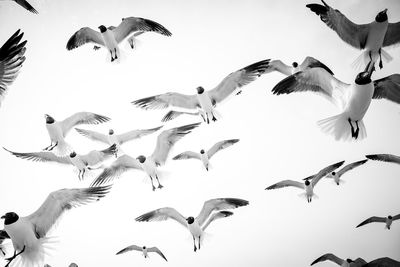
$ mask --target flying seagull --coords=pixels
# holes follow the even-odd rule
[[[213,155],[217,153],[217,152],[230,146],[238,142],[240,140],[238,139],[231,139],[229,140],[224,140],[217,143],[212,146],[206,153],[204,149],[200,149],[200,153],[198,153],[191,151],[187,151],[179,154],[173,158],[173,160],[192,159],[196,159],[201,160],[203,164],[207,171],[208,171],[209,167],[209,161]]]
[[[400,157],[395,155],[387,154],[372,154],[370,155],[366,155],[366,158],[371,159],[369,160],[381,161],[393,163],[400,164]]]
[[[368,63],[367,67],[369,70],[373,68],[375,63],[379,59],[379,65],[381,69],[383,66],[382,57],[388,62],[392,60],[392,57],[382,48],[398,44],[400,41],[400,23],[388,23],[387,8],[377,14],[373,22],[365,24],[355,24],[339,11],[327,5],[325,1],[321,0],[324,5],[316,4],[311,4],[305,5],[312,11],[317,14],[324,23],[338,34],[341,39],[348,44],[357,49],[364,50],[360,57],[355,61],[360,61],[366,64]]]
[[[320,68],[325,69],[329,74],[334,75],[332,71],[324,64],[318,60],[312,57],[308,56],[307,56],[300,65],[296,62],[293,62],[292,65],[287,65],[280,60],[272,60],[269,62],[269,66],[265,72],[265,73],[269,73],[275,71],[277,71],[285,75],[285,76],[289,76],[298,72],[301,71],[305,72],[309,69],[316,68]]]
[[[269,65],[269,59],[258,62],[231,73],[216,87],[214,89],[207,91],[201,86],[197,87],[197,94],[191,95],[187,95],[171,92],[164,94],[149,97],[133,101],[132,104],[144,109],[163,109],[170,106],[190,110],[196,110],[200,113],[193,113],[193,115],[200,114],[205,122],[209,123],[211,119],[217,121],[215,109],[216,105],[224,100],[234,92],[241,92],[241,87],[246,85],[255,80],[265,72]],[[175,118],[183,113],[176,113],[169,116],[170,119]],[[162,120],[167,120],[166,115]]]
[[[51,152],[46,151],[26,153],[13,152],[4,148],[8,152],[17,157],[38,162],[55,162],[63,164],[67,164],[75,166],[78,170],[78,178],[82,181],[87,170],[94,168],[104,161],[116,154],[117,151],[116,144],[114,144],[107,149],[101,150],[93,150],[86,154],[79,155],[75,152],[70,153],[69,157],[60,157]]]
[[[22,65],[25,60],[24,54],[26,50],[25,46],[27,41],[20,42],[24,34],[25,33],[20,33],[20,30],[17,30],[3,45],[0,49],[0,105],[7,92],[8,86],[11,85],[18,75],[20,69]]]
[[[51,193],[37,211],[26,217],[20,217],[14,212],[8,212],[0,218],[4,220],[4,229],[10,237],[12,241],[14,249],[14,255],[6,259],[9,263],[4,267],[8,267],[13,260],[20,255],[23,266],[36,266],[44,260],[46,242],[48,242],[47,234],[51,228],[55,225],[61,215],[66,211],[74,207],[86,204],[90,202],[96,201],[105,196],[109,191],[112,186],[104,186],[102,187],[96,187],[76,189],[62,189]]]
[[[314,191],[314,188],[321,179],[321,178],[326,177],[325,176],[338,168],[343,165],[344,161],[342,161],[328,166],[321,170],[315,175],[311,181],[312,182],[308,181],[311,179],[306,179],[305,182],[302,182],[290,180],[284,180],[282,181],[265,188],[265,190],[278,189],[291,186],[292,187],[296,187],[305,190],[305,194],[309,203],[312,201],[312,197],[315,195],[313,189]]]
[[[331,261],[342,267],[348,267],[353,266],[354,261],[350,259],[345,259],[347,260],[342,259],[331,253],[327,253],[318,258],[311,263],[311,266],[317,263],[325,261]]]
[[[55,153],[60,156],[66,156],[71,149],[67,142],[64,139],[69,131],[75,126],[83,124],[98,124],[106,122],[110,120],[110,118],[104,116],[89,112],[78,112],[67,118],[62,121],[57,121],[49,115],[45,114],[46,126],[50,138],[52,143],[47,147],[43,149],[46,151],[53,151],[54,148],[56,148]]]
[[[148,253],[150,252],[154,252],[161,256],[165,261],[169,261],[167,259],[161,251],[156,247],[149,247],[143,246],[141,247],[136,245],[133,245],[129,246],[116,253],[116,255],[122,254],[131,251],[141,251],[145,259],[149,257]]]
[[[10,0],[13,1],[27,10],[35,14],[38,14],[38,12],[35,8],[31,6],[31,4],[25,0]]]
[[[380,217],[374,216],[367,219],[355,227],[357,228],[370,223],[375,222],[386,223],[385,228],[390,230],[391,225],[393,221],[398,220],[400,219],[400,214],[393,216],[390,215],[385,218],[386,217]]]
[[[130,169],[135,169],[144,171],[149,177],[151,181],[153,191],[156,189],[153,182],[153,178],[157,180],[159,190],[163,187],[159,181],[159,174],[157,168],[158,167],[165,164],[170,151],[173,145],[192,130],[200,125],[200,123],[196,123],[166,130],[165,130],[159,134],[156,147],[152,155],[146,157],[142,155],[138,156],[136,159],[128,155],[122,155],[112,163],[109,167],[105,167],[102,173],[93,181],[92,186],[97,186],[108,182],[115,178],[119,177],[122,173]]]
[[[118,44],[131,34],[135,32],[155,32],[167,36],[173,35],[162,25],[154,21],[147,19],[136,17],[129,17],[123,19],[117,27],[112,27],[108,28],[103,25],[98,26],[100,33],[88,27],[84,27],[77,31],[69,40],[66,47],[69,51],[88,43],[93,43],[105,47],[110,53],[112,62],[119,57],[119,48]]]
[[[235,198],[218,198],[216,199],[212,199],[205,202],[202,209],[197,217],[195,218],[191,216],[186,218],[173,208],[167,207],[158,209],[147,213],[140,216],[135,219],[139,222],[160,221],[169,219],[173,219],[178,222],[182,225],[189,230],[192,236],[194,244],[194,251],[200,250],[200,245],[203,234],[206,228],[209,224],[206,220],[213,220],[230,216],[232,213],[221,210],[238,208],[242,206],[246,206],[250,203],[246,200]],[[196,240],[198,240],[198,248],[196,245]],[[212,213],[215,211],[216,213]]]
[[[163,126],[149,129],[142,129],[129,131],[121,134],[115,134],[114,130],[112,129],[109,130],[107,135],[94,131],[75,128],[76,131],[82,135],[92,140],[104,143],[109,145],[116,144],[118,152],[121,152],[120,146],[125,143],[132,140],[140,138],[146,135],[152,134],[162,128]]]

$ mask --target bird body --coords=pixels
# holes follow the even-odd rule
[[[108,29],[105,27],[104,26],[105,31],[103,32],[101,28],[100,31],[105,45],[111,55],[112,61],[116,59],[120,56],[120,52],[119,47],[114,35],[113,31]]]
[[[361,121],[366,113],[370,105],[374,92],[374,87],[372,82],[364,85],[354,84],[351,91],[351,95],[346,105],[345,112],[348,112],[349,118],[353,121]]]
[[[201,160],[203,164],[203,165],[206,169],[207,171],[209,168],[209,158],[207,153],[200,153]]]

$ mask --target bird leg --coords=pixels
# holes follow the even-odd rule
[[[359,130],[361,130],[359,128],[358,121],[355,121],[357,129],[356,127],[356,129],[354,138],[357,139],[359,134]]]
[[[113,50],[109,50],[111,57],[111,62],[115,61],[114,60],[113,54],[112,51]]]
[[[199,236],[198,239],[199,240],[198,243],[198,248],[200,251],[201,245],[200,240],[201,242],[201,236]]]
[[[194,252],[198,251],[197,250],[196,243],[195,242],[195,238],[193,235],[194,247]]]
[[[158,188],[160,189],[164,187],[160,184],[159,179],[157,174],[156,177],[158,184]]]
[[[84,170],[80,170],[79,173],[80,174],[79,179],[82,180],[84,179],[84,176],[86,169],[82,169]]]
[[[153,178],[150,176],[152,186],[152,190],[155,191],[156,188],[155,187],[153,182]]]
[[[100,49],[102,47],[98,46],[95,45],[93,48],[95,51]]]
[[[212,114],[213,118],[212,119],[214,122],[217,121],[216,116],[215,118],[214,114]]]
[[[52,151],[58,144],[58,141],[54,143],[53,142],[52,140],[51,143],[48,147],[47,147],[42,150],[48,151]]]
[[[237,92],[236,95],[240,95],[242,92],[242,90],[241,90]]]
[[[4,257],[6,254],[2,248],[0,248],[0,250]]]
[[[11,257],[4,259],[9,262],[4,266],[7,267],[10,265],[10,264],[14,259],[25,251],[25,245],[22,250],[18,253],[17,254],[15,249],[14,251],[14,255]]]
[[[114,59],[115,59],[119,58],[117,56],[117,50],[118,49],[114,48],[114,52],[115,56]]]
[[[381,47],[379,50],[379,55],[380,57],[379,66],[381,70],[383,67],[382,58],[381,51]]]
[[[351,120],[352,119],[348,118],[348,121],[351,127],[351,134],[353,138],[357,139],[356,136],[356,132],[358,131],[355,131],[353,126],[351,122]]]

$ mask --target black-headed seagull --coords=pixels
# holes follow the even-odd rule
[[[100,32],[94,30],[88,27],[84,27],[72,35],[67,44],[66,49],[71,50],[87,43],[93,43],[107,48],[111,56],[111,61],[118,59],[120,53],[118,44],[134,32],[155,32],[167,36],[173,35],[162,25],[154,21],[147,19],[136,17],[129,17],[123,19],[117,27],[110,27],[108,28],[103,25],[98,27]]]
[[[287,65],[280,60],[272,60],[270,61],[269,66],[265,72],[265,73],[269,73],[275,71],[277,71],[287,76],[289,76],[296,73],[300,71],[305,71],[309,69],[316,68],[320,68],[324,69],[329,73],[333,75],[334,75],[332,71],[324,64],[318,60],[312,57],[308,56],[307,56],[300,65],[296,62],[294,62],[290,65]]]
[[[38,14],[38,12],[28,1],[24,0],[9,0],[14,2],[16,3],[25,9],[31,12],[31,13]]]
[[[43,263],[44,257],[46,252],[45,249],[46,245],[49,241],[47,235],[59,219],[64,212],[72,208],[92,202],[96,201],[105,196],[110,190],[111,186],[104,186],[100,187],[95,187],[75,189],[63,189],[50,193],[40,208],[30,215],[25,217],[20,217],[16,212],[8,212],[0,218],[4,220],[4,229],[11,238],[14,249],[14,255],[6,259],[8,262],[6,266],[8,267],[13,260],[19,255],[23,266],[36,266]]]
[[[374,66],[375,62],[379,59],[379,65],[381,69],[383,67],[382,58],[388,62],[392,60],[392,57],[382,48],[398,44],[400,41],[400,23],[388,23],[387,8],[377,14],[373,22],[365,24],[358,24],[354,23],[350,20],[338,10],[334,9],[321,0],[324,5],[316,4],[311,4],[305,5],[312,10],[311,11],[315,12],[326,25],[335,31],[342,40],[353,47],[364,51],[355,63],[362,62],[366,65],[368,63],[367,67],[370,71]]]
[[[328,174],[335,170],[341,166],[343,165],[344,161],[342,161],[328,166],[321,170],[314,176],[312,180],[308,179],[307,178],[304,182],[289,180],[284,180],[282,181],[265,188],[265,190],[278,189],[286,187],[296,187],[301,189],[305,191],[305,195],[309,204],[312,200],[313,196],[315,196],[314,192],[314,188],[320,180]]]
[[[364,262],[364,260],[360,258],[359,258],[355,261],[354,261],[350,259],[349,258],[345,260],[340,258],[335,255],[331,253],[327,253],[318,258],[311,263],[311,266],[317,263],[325,261],[331,261],[342,267],[347,267],[358,266],[360,265],[356,265],[356,262],[360,262],[360,261]]]
[[[151,181],[153,192],[156,188],[153,183],[153,179],[157,180],[159,190],[163,187],[159,181],[159,174],[157,167],[164,165],[171,149],[175,143],[187,134],[200,125],[200,123],[195,123],[187,125],[169,129],[160,133],[157,139],[157,144],[153,153],[148,157],[141,155],[136,158],[136,159],[126,154],[121,156],[117,159],[109,166],[104,168],[103,172],[93,181],[92,186],[100,185],[108,182],[115,178],[117,178],[126,171],[133,169],[144,171],[149,177]]]
[[[258,62],[231,73],[217,86],[214,89],[207,91],[201,86],[197,87],[197,94],[189,95],[171,92],[154,96],[144,98],[132,102],[132,104],[144,109],[164,109],[170,106],[188,110],[196,110],[200,113],[192,113],[192,115],[201,115],[204,121],[208,123],[212,120],[217,121],[215,108],[217,105],[235,92],[240,92],[241,88],[246,85],[255,80],[265,72],[268,67],[270,59],[266,59]],[[169,119],[173,119],[182,114],[189,114],[178,112],[169,116]],[[165,115],[163,119],[164,121],[167,119]]]
[[[245,206],[250,203],[246,200],[235,198],[218,198],[216,199],[212,199],[205,202],[202,209],[197,217],[195,218],[191,216],[186,218],[173,208],[167,207],[158,209],[147,213],[140,216],[136,218],[136,221],[143,222],[156,221],[160,221],[169,219],[173,219],[188,229],[192,236],[194,244],[194,251],[200,248],[203,235],[206,228],[209,224],[207,220],[213,220],[230,216],[233,213],[222,211],[220,210],[239,208],[237,207]],[[198,240],[198,246],[196,246],[196,240]],[[216,213],[212,213],[215,211]]]
[[[116,253],[116,255],[118,255],[131,251],[141,251],[145,259],[149,257],[148,253],[151,252],[157,253],[159,255],[166,261],[168,261],[167,259],[161,251],[156,247],[150,247],[133,245],[129,246]]]
[[[218,142],[212,146],[209,150],[205,151],[204,149],[201,149],[199,153],[191,151],[186,151],[177,155],[172,159],[174,160],[191,159],[196,159],[201,160],[203,164],[207,171],[208,171],[209,167],[209,161],[213,155],[214,155],[219,151],[228,147],[238,142],[240,140],[238,139],[232,139],[228,140],[225,140]]]
[[[393,221],[398,220],[400,219],[400,214],[393,216],[390,215],[386,217],[382,217],[374,216],[367,219],[355,227],[357,228],[370,223],[377,222],[381,223],[385,223],[385,228],[390,230],[391,225]]]

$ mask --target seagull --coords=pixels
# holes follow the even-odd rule
[[[93,150],[86,154],[80,155],[73,151],[68,157],[60,157],[51,152],[43,151],[39,152],[23,153],[15,152],[8,150],[5,147],[4,149],[9,152],[13,155],[17,157],[38,162],[55,162],[63,164],[67,164],[75,166],[78,170],[78,176],[79,180],[83,180],[85,175],[86,171],[91,169],[95,167],[104,161],[116,154],[117,151],[116,144],[114,144],[107,149],[101,150]]]
[[[355,262],[354,261],[350,259],[345,259],[347,260],[342,259],[331,253],[327,253],[318,258],[311,263],[311,266],[317,263],[329,260],[330,261],[331,261],[342,267],[347,267],[354,266],[351,264]]]
[[[118,44],[122,42],[127,37],[132,33],[140,31],[141,32],[155,32],[167,36],[173,35],[162,25],[154,21],[147,19],[136,17],[129,17],[123,19],[117,27],[110,27],[108,28],[103,25],[98,26],[100,33],[88,27],[83,27],[71,36],[66,46],[67,50],[71,50],[90,42],[107,48],[111,56],[111,62],[117,59],[120,53]]]
[[[356,24],[351,21],[338,10],[334,9],[321,0],[324,5],[314,4],[305,5],[312,11],[317,14],[326,25],[335,31],[342,40],[353,47],[364,51],[356,61],[364,61],[364,63],[371,62],[366,66],[369,70],[373,68],[375,62],[379,59],[379,67],[383,68],[382,57],[388,62],[392,60],[392,57],[382,48],[394,45],[399,44],[400,40],[400,23],[388,23],[387,8],[377,14],[373,22],[365,24]]]
[[[163,109],[170,106],[180,108],[191,110],[197,110],[205,122],[209,123],[211,119],[215,122],[217,120],[214,109],[218,103],[224,100],[234,92],[241,92],[241,87],[255,80],[265,72],[269,65],[269,59],[258,62],[231,73],[216,87],[214,89],[207,91],[201,86],[197,87],[197,94],[191,95],[187,95],[171,92],[141,99],[132,102],[132,104],[144,109]],[[174,118],[180,115],[178,112],[169,117]],[[166,116],[162,119],[165,120]]]
[[[153,182],[153,178],[157,180],[159,190],[163,187],[160,183],[159,180],[157,167],[164,165],[170,151],[173,145],[192,130],[200,125],[200,123],[191,124],[166,130],[165,130],[159,134],[156,147],[153,153],[148,157],[141,155],[136,158],[136,159],[128,155],[122,155],[112,163],[109,167],[105,167],[103,171],[93,182],[91,186],[97,186],[110,181],[115,178],[119,177],[122,173],[130,169],[135,169],[144,171],[149,177],[151,181],[153,192],[156,189]]]
[[[344,182],[341,180],[341,176],[347,172],[357,167],[362,165],[368,161],[369,160],[363,160],[355,162],[354,162],[343,167],[343,168],[336,172],[334,171],[328,174],[327,174],[326,178],[330,178],[335,180],[333,181],[338,185],[342,182]],[[313,179],[313,176],[311,176],[304,179],[303,180]]]
[[[134,220],[140,222],[159,221],[166,220],[169,218],[173,219],[178,222],[190,231],[193,239],[195,253],[200,247],[200,243],[204,232],[208,225],[207,220],[213,220],[230,216],[233,213],[222,211],[220,210],[239,208],[237,207],[246,206],[250,203],[246,200],[235,198],[217,198],[215,199],[211,199],[205,202],[202,209],[197,217],[195,218],[191,216],[186,218],[173,208],[168,207],[162,208],[149,212],[138,217]],[[196,245],[196,240],[198,240],[198,248]],[[218,212],[212,215],[213,211]]]
[[[27,10],[35,14],[38,14],[38,12],[35,8],[31,6],[31,4],[25,0],[10,0],[13,1]]]
[[[164,126],[159,126],[159,127],[148,129],[133,130],[120,134],[115,134],[114,130],[112,129],[108,130],[108,135],[89,130],[79,129],[80,128],[75,128],[76,131],[82,135],[92,140],[101,142],[110,145],[115,144],[117,145],[117,149],[120,153],[120,147],[122,144],[132,140],[137,139],[143,136],[151,134],[157,131],[163,127]]]
[[[54,148],[56,148],[55,153],[61,156],[65,156],[71,149],[67,142],[64,139],[69,131],[75,126],[83,124],[98,124],[106,122],[110,120],[110,118],[100,115],[94,113],[86,112],[78,112],[67,118],[62,121],[57,121],[49,115],[45,114],[46,126],[49,136],[51,140],[51,144],[43,150],[47,151],[53,151]]]
[[[24,33],[20,33],[20,30],[17,30],[3,45],[0,49],[0,105],[7,92],[8,86],[11,85],[18,75],[18,73],[22,65],[25,60],[24,54],[26,50],[25,46],[27,42],[26,40],[20,43]]]
[[[293,62],[291,66],[287,65],[280,60],[272,60],[269,62],[269,66],[265,73],[269,73],[275,71],[277,71],[285,75],[285,76],[289,76],[296,73],[300,71],[306,71],[309,69],[316,68],[320,68],[325,69],[329,74],[334,75],[332,71],[324,64],[318,60],[312,57],[308,56],[307,56],[300,65],[296,62]]]
[[[21,217],[14,212],[8,212],[0,218],[4,220],[4,229],[10,237],[12,241],[14,249],[14,255],[6,259],[7,263],[6,267],[19,255],[24,266],[35,266],[44,261],[45,249],[46,244],[48,241],[47,234],[51,228],[55,225],[61,215],[66,211],[74,207],[86,204],[90,202],[97,201],[109,192],[111,186],[105,186],[101,187],[96,187],[76,189],[63,189],[50,193],[40,208],[30,215],[25,217]]]
[[[141,247],[136,245],[132,245],[123,249],[117,253],[115,254],[117,255],[125,253],[131,251],[141,251],[145,259],[149,257],[148,253],[150,252],[154,252],[161,256],[165,261],[169,261],[167,259],[161,251],[156,247],[149,247],[143,246]]]
[[[390,215],[385,218],[386,217],[380,217],[374,216],[367,219],[355,227],[357,228],[370,223],[375,222],[379,222],[387,224],[385,226],[386,229],[390,230],[391,225],[393,221],[398,220],[400,219],[400,214],[393,216]]]
[[[206,153],[204,149],[200,149],[200,153],[193,152],[191,151],[187,151],[179,154],[173,158],[173,160],[192,159],[196,159],[201,160],[203,164],[207,171],[208,171],[209,167],[209,160],[213,155],[219,151],[228,147],[238,142],[240,140],[238,139],[232,139],[228,140],[225,140],[218,142],[211,147]]]
[[[395,155],[387,154],[372,154],[370,155],[366,155],[366,159],[367,158],[371,160],[382,161],[387,162],[400,164],[400,157]]]
[[[328,166],[318,172],[313,178],[310,183],[309,179],[305,180],[305,182],[302,182],[290,180],[284,180],[282,181],[265,188],[265,190],[277,189],[290,186],[299,188],[305,190],[305,194],[307,198],[307,202],[309,203],[312,201],[312,197],[315,195],[313,189],[314,191],[314,188],[321,179],[325,176],[338,168],[343,165],[344,161],[342,161]]]

